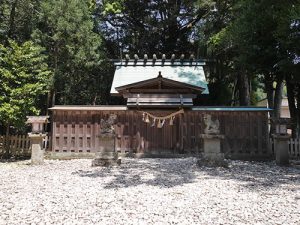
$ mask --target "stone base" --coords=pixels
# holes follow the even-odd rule
[[[114,160],[118,159],[118,153],[116,152],[96,152],[95,154],[95,158],[98,159],[98,158],[101,159],[114,159]]]
[[[204,146],[204,150],[203,157],[198,163],[198,165],[201,164],[208,166],[227,166],[227,164],[224,160],[224,155],[225,154],[221,153],[221,139],[224,139],[224,135],[216,134],[202,134],[201,133],[200,138],[203,138]]]
[[[225,160],[224,154],[222,153],[203,153],[203,157],[202,158],[197,161],[199,162],[197,162],[199,166],[218,167],[228,167],[228,163]]]
[[[217,161],[213,160],[209,160],[204,158],[200,159],[199,158],[197,162],[198,166],[203,167],[201,166],[210,167],[221,167],[228,168],[228,162],[227,162],[224,160]]]
[[[214,161],[218,162],[220,161],[224,161],[225,158],[223,153],[206,153],[204,151],[203,155],[203,158],[210,161]]]
[[[118,153],[116,152],[98,152],[96,153],[96,157],[92,162],[92,166],[116,166],[121,164],[121,159],[118,158]]]
[[[289,146],[288,141],[290,138],[290,136],[288,135],[274,135],[274,144],[275,150],[276,164],[280,166],[288,166],[289,164]]]
[[[119,166],[121,163],[121,159],[105,159],[97,158],[93,160],[92,163],[92,167],[100,166],[104,167],[113,166]]]
[[[42,149],[43,139],[46,135],[47,134],[37,134],[29,133],[28,135],[30,139],[31,145],[31,164],[34,165],[40,165],[44,163],[44,152],[45,152],[43,148]]]
[[[99,137],[99,141],[101,144],[101,146],[99,148],[100,152],[114,152],[115,150],[115,135],[111,134],[103,134],[99,136],[97,137]]]

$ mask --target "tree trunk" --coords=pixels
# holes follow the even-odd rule
[[[92,105],[96,105],[97,100],[98,96],[97,93],[94,97],[92,104]]]
[[[10,125],[8,123],[6,126],[6,136],[8,136],[10,132]]]
[[[280,118],[281,114],[282,97],[283,93],[283,88],[284,86],[283,79],[279,79],[277,82],[275,91],[274,102],[274,110],[273,117],[277,119],[278,118]]]
[[[237,88],[238,82],[235,81],[234,84],[232,92],[231,101],[231,106],[235,106],[236,105],[236,101],[237,97],[236,98],[237,94]]]
[[[16,8],[18,1],[19,0],[15,0],[15,2],[14,0],[11,6],[9,21],[8,37],[10,38],[14,38],[13,37],[15,30],[15,20]]]
[[[9,138],[10,129],[10,125],[8,124],[6,124],[6,133],[4,139],[4,145],[5,153],[5,157],[9,157],[10,153],[10,150],[8,142]]]
[[[300,85],[298,82],[296,90],[297,91],[296,98],[297,102],[296,115],[297,120],[295,132],[295,137],[299,138],[300,136]]]
[[[272,101],[273,105],[273,107],[269,107],[273,109],[274,110],[270,112],[270,117],[273,122],[275,119],[279,119],[281,114],[282,97],[283,93],[283,85],[284,87],[283,79],[278,79],[277,82],[275,90],[275,95],[274,92],[274,88],[272,88],[273,90],[272,97],[273,97]],[[274,123],[271,123],[270,132],[270,134],[274,134],[276,130],[276,128],[274,125]]]
[[[296,106],[295,95],[295,86],[291,80],[291,76],[287,76],[286,79],[287,93],[289,109],[291,118],[292,126],[291,125],[292,131],[292,137],[294,138],[299,137],[299,107],[298,110]]]
[[[267,76],[265,83],[265,87],[267,95],[268,107],[272,109],[274,108],[274,94],[273,81],[270,76]],[[273,111],[270,111],[270,116],[273,117]]]
[[[56,94],[55,90],[52,90],[52,104],[51,102],[52,106],[55,106],[55,102]]]
[[[239,96],[240,106],[249,106],[250,104],[250,89],[248,76],[244,73],[246,72],[240,72],[238,76],[239,92]]]

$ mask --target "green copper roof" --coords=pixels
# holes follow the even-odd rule
[[[187,63],[185,64],[179,64],[181,63],[169,65],[168,64],[164,65],[161,64],[153,66],[149,65],[123,65],[119,63],[116,63],[116,68],[112,85],[111,90],[111,94],[116,94],[118,93],[115,88],[118,87],[150,79],[158,77],[159,72],[161,72],[161,75],[165,78],[192,85],[200,87],[205,88],[204,92],[201,94],[207,94],[209,93],[204,73],[203,67],[204,63],[196,65]]]

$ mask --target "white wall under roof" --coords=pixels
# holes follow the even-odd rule
[[[111,94],[116,94],[118,93],[115,88],[118,87],[150,79],[157,77],[160,71],[162,76],[165,78],[185,83],[196,86],[205,88],[205,91],[201,94],[207,94],[209,93],[204,73],[203,66],[116,66],[114,77],[111,89]]]

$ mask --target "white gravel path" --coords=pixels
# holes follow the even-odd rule
[[[300,170],[295,168],[281,168],[272,163],[262,163],[231,161],[229,169],[197,167],[195,158],[173,159],[131,159],[125,158],[120,167],[106,168],[97,168],[91,167],[91,160],[77,160],[61,161],[47,160],[43,166],[31,166],[29,161],[23,161],[6,163],[0,162],[0,224],[128,224],[251,224],[295,224],[300,225]]]

